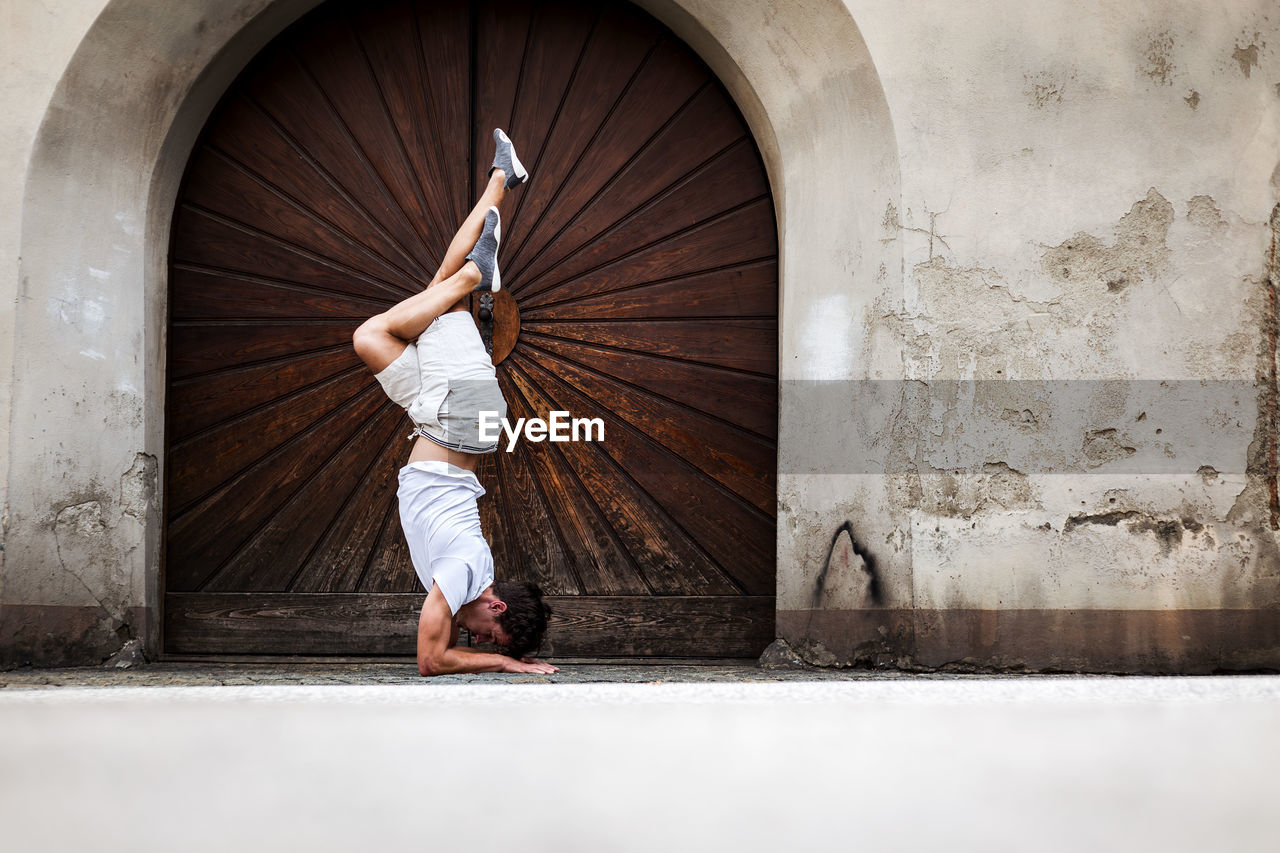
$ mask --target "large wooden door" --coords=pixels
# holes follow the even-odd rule
[[[411,425],[354,356],[350,334],[363,319],[422,289],[485,176],[494,126],[508,129],[533,177],[506,202],[501,260],[506,289],[493,314],[499,379],[514,419],[560,411],[604,422],[603,442],[529,443],[485,458],[478,475],[489,493],[479,503],[500,579],[535,579],[556,609],[547,651],[561,656],[752,656],[774,636],[777,279],[775,223],[767,179],[750,133],[725,91],[689,49],[653,19],[624,2],[418,2],[328,3],[275,40],[224,96],[197,146],[178,200],[171,260],[164,648],[171,653],[410,654],[422,593],[401,535],[394,492]]]

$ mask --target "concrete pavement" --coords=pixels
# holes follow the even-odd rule
[[[596,850],[1276,850],[1280,837],[1274,793],[1280,780],[1280,676],[1173,678],[939,676],[813,671],[768,673],[753,667],[567,667],[545,681],[506,675],[421,681],[404,664],[350,664],[316,667],[181,667],[0,673],[0,845],[11,850],[389,850],[393,849]]]

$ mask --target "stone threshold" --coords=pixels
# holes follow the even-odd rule
[[[0,689],[43,689],[63,687],[178,687],[203,686],[460,684],[567,683],[711,683],[820,682],[989,679],[1075,678],[1080,676],[976,673],[929,673],[863,669],[827,669],[807,666],[785,669],[765,669],[752,660],[642,660],[551,659],[562,670],[555,675],[493,674],[452,675],[425,679],[418,675],[413,659],[224,658],[169,660],[138,664],[126,668],[88,667],[48,669],[20,668],[0,673]]]

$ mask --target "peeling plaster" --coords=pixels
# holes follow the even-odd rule
[[[62,571],[76,579],[101,608],[113,616],[118,616],[119,610],[113,613],[113,608],[105,602],[102,593],[88,584],[81,569],[94,563],[93,552],[104,547],[103,538],[107,528],[102,519],[102,505],[98,499],[63,507],[56,515],[54,524],[57,547],[57,554]],[[101,580],[95,576],[95,585]]]
[[[1129,531],[1136,535],[1148,533],[1153,534],[1161,546],[1163,553],[1168,554],[1175,548],[1182,546],[1184,533],[1194,536],[1203,533],[1205,526],[1191,517],[1173,518],[1155,517],[1136,510],[1127,510],[1090,514],[1080,514],[1069,517],[1063,525],[1063,533],[1068,533],[1081,526],[1088,525],[1117,526],[1123,522]]]
[[[79,625],[81,654],[90,647],[99,660],[115,659],[117,664],[131,665],[141,653],[138,637],[142,629],[136,623],[136,580],[132,571],[132,555],[137,545],[121,548],[118,542],[138,542],[140,530],[154,521],[158,511],[156,500],[158,485],[158,460],[154,455],[137,452],[130,467],[120,475],[115,493],[99,485],[72,495],[51,511],[50,522],[55,543],[56,573],[47,578],[47,588],[64,587],[67,578],[92,601],[98,615]],[[22,634],[23,625],[8,625],[7,634]],[[26,618],[41,618],[37,609]]]
[[[946,212],[930,213],[930,229],[901,225],[901,232],[921,234],[929,239],[929,259],[912,267],[900,305],[881,297],[873,321],[902,343],[905,374],[909,377],[1014,379],[1045,375],[1065,352],[1078,362],[1086,352],[1094,358],[1087,373],[1117,372],[1126,366],[1113,351],[1117,331],[1131,309],[1126,304],[1136,298],[1159,299],[1183,311],[1167,277],[1172,265],[1168,236],[1174,221],[1173,205],[1154,187],[1116,223],[1109,239],[1081,231],[1057,245],[1042,247],[1039,268],[1028,273],[956,264],[945,237],[937,232],[937,219]],[[1197,222],[1217,207],[1207,195],[1193,210]],[[887,211],[884,220],[887,227],[897,211]]]
[[[1114,427],[1091,431],[1086,433],[1082,447],[1082,452],[1088,460],[1089,467],[1095,468],[1110,462],[1126,458],[1133,455],[1137,452],[1135,447],[1130,444]]]
[[[1233,51],[1232,56],[1239,66],[1242,74],[1247,78],[1250,78],[1252,69],[1258,67],[1258,45],[1254,44],[1250,44],[1245,47],[1238,47]]]
[[[1186,217],[1187,221],[1195,225],[1213,232],[1221,231],[1229,227],[1220,209],[1212,197],[1207,195],[1198,195],[1189,199]]]
[[[154,508],[158,485],[158,459],[153,455],[139,452],[135,454],[134,462],[130,469],[121,475],[120,488],[120,504],[122,514],[141,519]]]
[[[968,518],[985,513],[999,513],[1037,508],[1041,505],[1034,494],[1028,476],[1003,462],[984,463],[980,472],[968,472],[922,471],[920,476],[921,508],[935,515],[957,518]]]
[[[1074,631],[1085,646],[1103,625],[1110,645],[1133,653],[1150,627],[1193,636],[1204,667],[1232,641],[1234,616],[1179,615],[1233,607],[1260,614],[1280,600],[1274,531],[1269,530],[1274,408],[1256,398],[1273,374],[1260,366],[1274,361],[1260,240],[1280,182],[1276,158],[1275,52],[1253,32],[1274,32],[1274,9],[1261,1],[1222,9],[1187,3],[1160,13],[1120,5],[1079,28],[1069,8],[998,3],[999,11],[942,4],[928,27],[902,23],[901,9],[852,3],[878,60],[902,48],[897,34],[911,32],[913,59],[885,77],[903,152],[903,196],[873,209],[882,243],[898,239],[905,254],[901,289],[884,272],[872,282],[863,359],[912,390],[880,418],[847,415],[849,443],[874,419],[865,442],[883,467],[889,520],[834,497],[818,506],[800,489],[789,492],[787,526],[804,541],[804,585],[780,581],[780,608],[796,607],[790,646],[828,664],[859,659],[888,609],[910,607],[909,649],[919,653],[930,636],[946,649],[932,660],[949,661],[962,633],[975,641],[973,663],[1021,660],[1038,635],[1056,652]],[[828,600],[821,619],[802,612],[833,528],[848,520],[861,531],[872,518],[879,525],[871,545],[893,567],[884,577],[892,604],[839,621],[833,612],[857,599]],[[1037,385],[1059,382],[1087,385],[1068,419],[1056,398],[1034,399]],[[983,407],[948,384],[997,388]],[[986,34],[982,53],[956,35],[970,25]],[[1028,465],[1000,444],[1035,448]],[[864,406],[885,408],[888,395],[866,391]],[[1246,643],[1269,642],[1266,616]],[[1148,623],[1129,615],[1136,608],[1151,608]],[[1086,622],[1088,613],[1113,613],[1115,619]],[[1196,384],[1230,392],[1187,393]],[[845,489],[863,489],[860,473]]]
[[[1166,242],[1174,217],[1173,205],[1152,187],[1144,200],[1137,202],[1116,226],[1114,243],[1109,246],[1091,234],[1081,233],[1046,251],[1042,258],[1044,269],[1065,289],[1087,288],[1095,281],[1111,293],[1118,293],[1135,284],[1153,280],[1169,266],[1169,249]]]
[[[1157,84],[1164,86],[1172,85],[1172,79],[1176,73],[1176,68],[1173,62],[1174,38],[1169,31],[1163,30],[1150,35],[1143,51],[1142,62],[1139,67],[1139,71]]]
[[[1055,105],[1062,104],[1069,80],[1074,80],[1074,74],[1070,75],[1065,79],[1061,76],[1052,72],[1043,71],[1024,75],[1025,86],[1024,93],[1029,103],[1033,108],[1042,109]]]
[[[1096,470],[1100,473],[1057,480],[1086,487],[1074,498],[1051,477],[1028,476],[997,455],[975,469],[951,470],[939,466],[937,448],[962,439],[967,430],[1004,428],[1038,442],[1055,427],[1052,401],[1016,398],[1038,385],[1023,378],[1053,364],[1046,356],[1070,352],[1074,369],[1124,376],[1111,359],[1124,330],[1155,302],[1179,316],[1197,306],[1180,303],[1175,288],[1178,252],[1216,250],[1220,236],[1241,229],[1208,193],[1191,196],[1174,246],[1175,206],[1154,186],[1107,231],[1082,231],[1056,245],[1041,246],[1040,264],[1030,275],[994,267],[962,266],[950,252],[911,268],[914,291],[898,308],[882,307],[875,321],[903,339],[905,371],[930,383],[972,377],[992,395],[1004,388],[1010,397],[975,410],[973,400],[957,400],[917,411],[904,403],[893,423],[930,426],[926,431],[890,428],[881,440],[893,443],[890,494],[895,511],[914,520],[903,539],[912,554],[914,602],[917,607],[969,608],[1021,602],[1030,607],[1120,601],[1222,603],[1262,607],[1280,592],[1260,579],[1280,570],[1272,561],[1274,543],[1247,518],[1229,518],[1230,490],[1270,482],[1267,477],[1246,477],[1230,465],[1231,455],[1193,462],[1183,484],[1161,497],[1140,474],[1133,489],[1094,490],[1090,485],[1120,482],[1102,473],[1155,453],[1176,460],[1188,441],[1176,407],[1135,408],[1128,380],[1095,381],[1087,402],[1090,425],[1055,460],[1043,454],[1035,460],[1051,471]],[[1242,439],[1252,402],[1246,397],[1233,409],[1229,398],[1195,412],[1194,422]],[[1216,340],[1215,356],[1253,347],[1259,339],[1245,327]],[[1090,571],[1114,572],[1096,588],[1087,580]],[[1108,530],[1119,530],[1139,544],[1124,546]],[[1224,559],[1238,564],[1232,575],[1220,575]],[[1178,343],[1193,353],[1200,340]],[[1123,568],[1107,569],[1109,560],[1120,560]]]
[[[1239,523],[1264,522],[1273,531],[1280,530],[1280,458],[1280,378],[1277,374],[1278,345],[1277,338],[1280,333],[1280,297],[1276,291],[1280,286],[1280,203],[1272,211],[1266,277],[1256,285],[1262,301],[1259,320],[1263,330],[1257,357],[1258,415],[1254,436],[1247,452],[1247,484],[1240,493],[1228,516],[1229,520]]]

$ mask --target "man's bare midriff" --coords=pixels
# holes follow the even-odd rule
[[[412,462],[425,461],[444,461],[461,468],[474,472],[480,459],[480,454],[467,453],[446,448],[428,438],[420,436],[416,441],[408,461]]]

